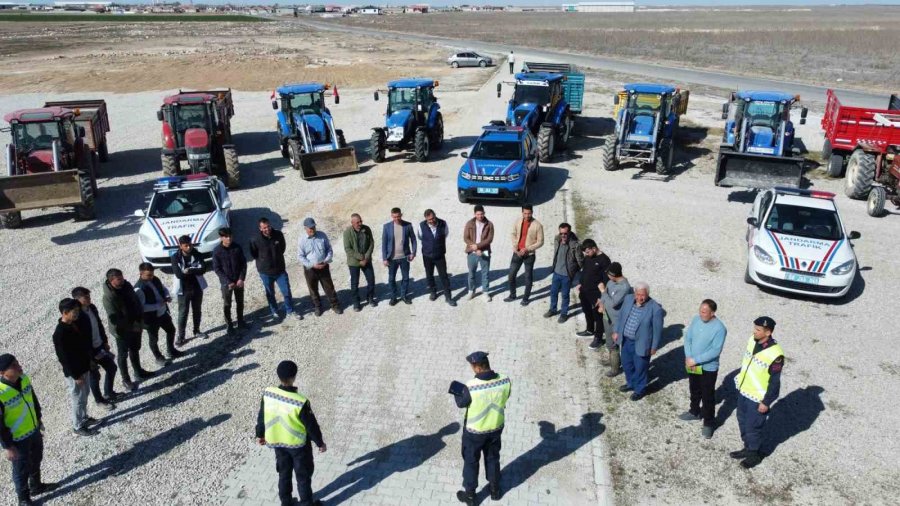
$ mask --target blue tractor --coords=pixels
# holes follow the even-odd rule
[[[564,95],[564,84],[567,78],[564,72],[530,71],[516,74],[513,95],[508,103],[506,125],[528,128],[537,139],[540,162],[548,162],[557,151],[565,148],[571,134],[574,122],[572,109]],[[498,99],[501,95],[502,83],[498,83],[497,88]]]
[[[438,86],[438,81],[424,78],[399,79],[389,83],[387,91],[388,102],[385,114],[385,127],[374,127],[370,141],[370,153],[373,160],[378,163],[385,161],[386,151],[403,151],[412,149],[416,160],[420,162],[427,161],[432,149],[439,148],[443,145],[444,127],[440,106],[434,94],[434,88]],[[378,102],[380,95],[377,89],[374,93],[374,99]]]
[[[735,186],[759,189],[777,186],[800,186],[806,160],[799,156],[799,146],[795,146],[795,131],[790,115],[791,108],[799,102],[799,96],[775,91],[739,91],[732,93],[729,102],[723,104],[722,119],[726,121],[722,142],[720,146],[715,182],[719,186]],[[800,125],[805,124],[808,110],[803,107],[800,116]]]
[[[686,112],[689,99],[689,91],[662,84],[640,83],[628,83],[614,98],[614,115],[616,122],[614,134],[606,138],[603,148],[601,163],[605,170],[617,170],[621,163],[629,161],[652,166],[658,174],[668,174],[673,164],[675,148],[674,140],[680,121],[680,116]]]
[[[289,159],[292,167],[300,171],[303,179],[313,179],[349,173],[359,172],[354,147],[348,147],[342,130],[335,128],[330,110],[326,107],[324,98],[329,86],[321,83],[301,83],[282,86],[276,89],[277,99],[272,100],[272,106],[277,112],[277,129],[280,149],[283,157]],[[333,95],[335,104],[339,104],[340,98],[336,91]]]

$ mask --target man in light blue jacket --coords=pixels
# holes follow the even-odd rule
[[[715,401],[715,388],[720,355],[722,351],[727,333],[726,327],[716,316],[717,304],[712,299],[705,299],[700,305],[699,314],[694,316],[685,333],[684,343],[685,365],[689,377],[690,406],[688,411],[680,415],[680,419],[686,421],[703,420],[702,435],[708,439],[712,437],[714,431]]]
[[[305,234],[299,239],[298,250],[298,258],[301,263],[314,308],[314,312],[317,317],[322,315],[322,306],[318,286],[321,284],[333,310],[336,314],[343,314],[331,276],[329,264],[333,261],[333,249],[327,235],[317,229],[316,221],[308,216],[303,223]]]
[[[618,389],[623,392],[632,391],[631,400],[638,401],[645,397],[650,357],[656,353],[660,345],[663,327],[663,311],[661,306],[649,296],[649,284],[642,282],[634,284],[634,294],[626,296],[623,301],[613,338],[621,347],[621,360],[627,383]]]

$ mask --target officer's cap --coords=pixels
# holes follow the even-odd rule
[[[776,323],[771,317],[766,316],[762,316],[754,320],[754,325],[766,328],[770,330],[774,330]]]
[[[296,377],[298,370],[297,364],[292,361],[287,360],[281,362],[277,367],[277,374],[280,380],[285,380]]]
[[[476,351],[467,356],[466,359],[470,364],[475,364],[483,362],[487,359],[488,353],[480,351]]]
[[[16,359],[12,354],[7,353],[0,356],[0,372],[4,371],[10,367]]]

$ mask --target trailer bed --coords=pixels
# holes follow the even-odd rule
[[[887,152],[889,146],[900,146],[900,115],[897,110],[900,106],[900,101],[896,96],[892,96],[887,109],[880,109],[846,106],[842,104],[833,90],[828,90],[825,111],[821,124],[826,139],[830,144],[832,150],[839,152],[851,152],[858,148],[881,153]]]

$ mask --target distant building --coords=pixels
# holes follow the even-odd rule
[[[625,12],[635,12],[635,2],[631,1],[616,1],[614,2],[581,2],[573,4],[563,4],[561,9],[565,12],[594,13]]]
[[[424,4],[416,4],[418,5],[413,5],[409,6],[408,12],[415,13],[427,13],[429,10],[429,6]]]
[[[368,6],[362,7],[358,10],[360,14],[371,15],[381,15],[384,13],[380,7],[373,6]]]

